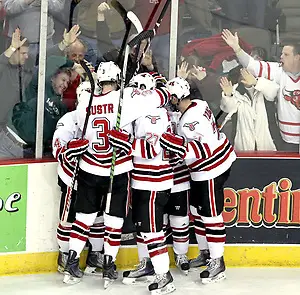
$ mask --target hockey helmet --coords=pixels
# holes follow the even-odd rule
[[[142,73],[135,75],[129,82],[129,86],[132,87],[134,87],[143,90],[151,90],[155,88],[156,87],[156,83],[155,80],[151,74],[147,73]]]
[[[157,72],[150,72],[150,73],[154,78],[156,82],[156,88],[165,87],[167,82],[167,79],[163,76],[161,75]]]
[[[111,61],[107,62],[101,62],[98,67],[97,72],[97,79],[98,83],[105,82],[115,82],[119,85],[121,77],[121,71],[117,64]]]
[[[180,100],[190,95],[190,86],[188,82],[184,79],[180,77],[176,77],[168,81],[166,86],[171,95],[176,96],[177,99]]]
[[[80,83],[76,90],[77,97],[77,101],[78,103],[80,102],[80,98],[83,92],[85,92],[85,91],[90,93],[91,91],[91,85],[89,81],[83,81],[85,82]]]

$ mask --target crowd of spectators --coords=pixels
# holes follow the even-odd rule
[[[300,83],[298,61],[300,57],[298,33],[300,28],[300,23],[295,21],[295,13],[300,13],[300,2],[296,0],[179,0],[177,75],[186,78],[191,85],[192,95],[208,102],[222,129],[231,140],[237,151],[265,151],[269,152],[282,151],[299,152],[299,141],[287,139],[287,131],[282,129],[278,117],[278,109],[286,108],[280,101],[282,89],[291,90],[289,103],[299,112]],[[93,73],[101,61],[116,59],[124,36],[125,26],[121,17],[112,7],[109,0],[48,0],[47,50],[45,84],[44,132],[43,137],[45,156],[50,155],[51,140],[59,117],[76,108],[76,88],[88,78],[80,64],[81,59],[86,61]],[[41,0],[0,0],[0,90],[0,159],[35,157],[36,120],[38,85],[39,35],[40,30]],[[150,49],[143,58],[140,71],[156,71],[168,78],[169,74],[170,30],[171,10],[170,6],[156,35],[153,40]],[[238,38],[238,43],[243,53],[267,68],[273,69],[275,64],[292,62],[293,66],[281,69],[290,76],[294,83],[293,89],[285,89],[285,82],[263,71],[257,73],[248,68],[249,62],[239,56],[232,44],[232,38]],[[135,12],[144,26],[155,4],[166,0],[118,0],[126,9]],[[292,133],[300,135],[300,114],[290,122],[297,128]],[[162,8],[162,3],[151,23],[150,28],[154,26],[156,19]],[[136,33],[133,28],[130,35]]]

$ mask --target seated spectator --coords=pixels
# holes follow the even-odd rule
[[[12,115],[2,133],[3,137],[0,144],[0,158],[12,158],[16,157],[20,158],[25,157],[33,157],[34,153],[36,136],[37,97],[34,91],[32,97],[27,97],[27,102],[21,102],[15,105],[13,109]],[[63,92],[67,89],[71,76],[70,67],[71,69],[74,63],[63,57],[56,56],[52,56],[47,59],[45,94],[44,124],[43,133],[44,150],[47,151],[48,148],[51,152],[51,143],[53,134],[55,130],[57,121],[67,112],[67,108],[62,102],[62,98]]]
[[[228,114],[225,120],[225,122],[229,120],[233,114],[237,113],[237,119],[235,128],[234,143],[235,150],[240,151],[275,151],[276,149],[269,128],[268,118],[265,104],[265,100],[274,101],[280,86],[274,82],[261,77],[257,79],[254,76],[241,66],[239,66],[229,71],[228,79],[222,76],[220,85],[223,90],[221,104],[221,109]]]
[[[11,43],[9,47],[5,52],[0,55],[0,82],[1,96],[0,100],[1,104],[0,113],[0,126],[1,128],[6,125],[7,120],[9,112],[13,107],[17,103],[24,101],[24,93],[26,88],[32,79],[34,63],[32,59],[29,58],[29,45],[26,38],[22,39],[20,30],[16,29],[12,36]]]

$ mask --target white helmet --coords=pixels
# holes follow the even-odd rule
[[[145,90],[151,90],[155,88],[156,84],[156,82],[154,78],[151,74],[147,73],[142,73],[135,75],[129,82],[129,86],[132,87],[134,87]]]
[[[171,95],[176,95],[176,97],[180,100],[190,95],[190,86],[188,82],[184,79],[180,77],[176,77],[167,82],[167,84],[166,86]]]
[[[91,85],[89,81],[85,81],[81,83],[80,83],[76,90],[77,97],[77,101],[79,104],[81,100],[80,99],[81,95],[85,92],[86,92],[90,93],[91,91]]]
[[[111,61],[109,62],[101,62],[97,70],[97,77],[98,83],[105,82],[116,82],[118,85],[120,82],[121,76],[121,72],[120,68],[113,62]]]

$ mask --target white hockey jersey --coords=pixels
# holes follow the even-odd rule
[[[183,163],[178,164],[174,167],[171,168],[173,168],[174,180],[174,184],[171,190],[171,193],[174,193],[184,191],[190,189],[190,173],[188,168],[184,161]],[[181,114],[180,112],[168,112],[169,117],[171,122],[172,130],[173,133],[177,134],[178,132],[178,127],[179,121]]]
[[[109,143],[107,134],[116,125],[119,101],[120,95],[120,91],[113,91],[102,95],[94,95],[92,103],[90,116],[88,122],[85,138],[90,142],[88,150],[82,156],[79,165],[82,170],[95,175],[105,176],[109,176],[110,172],[113,147]],[[122,113],[121,118],[121,128],[133,134],[132,123],[138,118],[145,115],[150,111],[166,104],[170,98],[170,93],[166,90],[144,90],[144,91],[129,87],[124,89]],[[133,169],[132,157],[126,154],[122,151],[118,151],[115,169],[115,176],[127,172]],[[83,98],[77,107],[76,114],[80,130],[83,130],[89,99],[87,96],[87,100]],[[81,95],[90,95],[85,93]]]
[[[53,156],[57,159],[58,163],[58,167],[57,169],[58,175],[61,179],[67,186],[71,186],[71,182],[73,174],[75,168],[73,163],[68,162],[63,159],[62,154],[65,150],[66,145],[71,139],[78,138],[82,135],[78,127],[76,119],[76,112],[74,111],[65,114],[62,118],[58,121],[56,130],[54,133],[52,143],[52,150]]]
[[[171,128],[169,118],[167,112],[164,108],[157,108],[145,116],[141,117],[134,122],[134,132],[136,140],[134,142],[131,154],[133,157],[134,168],[132,172],[131,183],[132,188],[143,190],[156,191],[161,191],[171,189],[173,185],[173,170],[169,163],[169,155],[160,147],[159,140],[160,136],[170,128]]]
[[[213,115],[206,101],[195,99],[188,108],[181,116],[178,127],[178,134],[184,136],[188,142],[188,147],[185,159],[185,161],[190,171],[192,180],[199,181],[207,180],[215,178],[229,169],[236,158],[236,155],[231,144],[224,134],[219,132]]]
[[[283,140],[289,143],[299,144],[300,132],[300,77],[294,77],[288,73],[283,70],[279,63],[271,62],[256,61],[251,57],[249,63],[247,67],[256,77],[263,77],[274,81],[281,86],[277,95],[278,103],[277,107],[278,119],[278,123],[280,130],[281,135]]]

